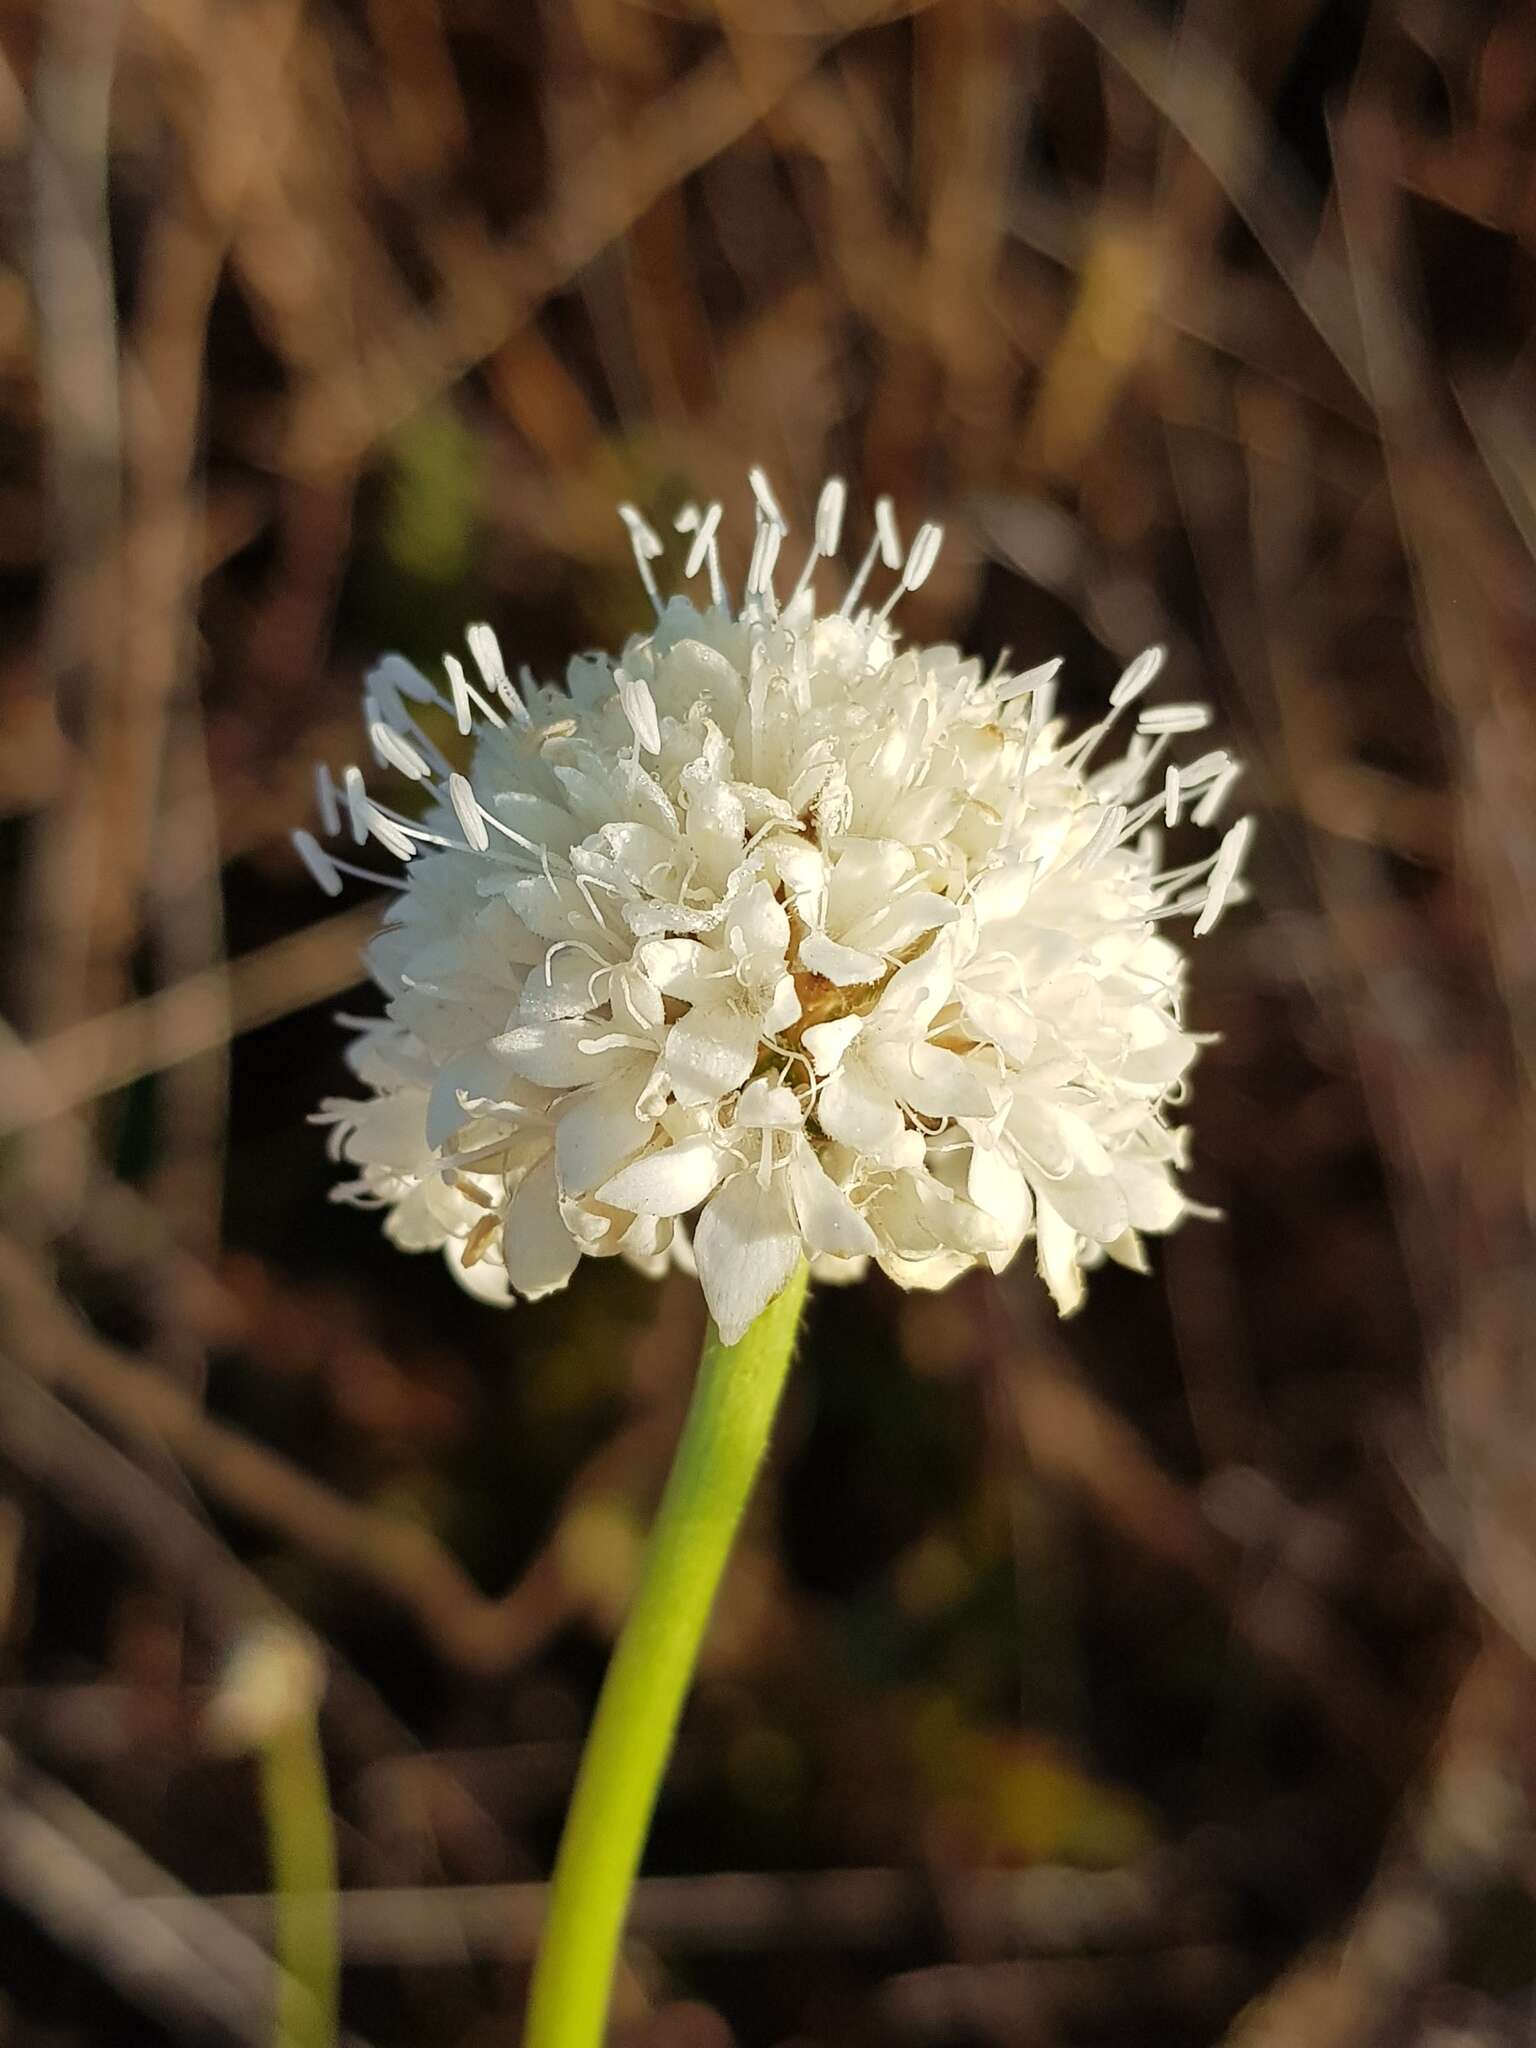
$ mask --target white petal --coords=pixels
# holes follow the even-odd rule
[[[802,840],[783,838],[771,844],[771,872],[776,871],[803,922],[808,926],[818,927],[822,924],[827,886],[827,863],[819,849]]]
[[[670,1028],[663,1055],[677,1101],[683,1105],[713,1102],[747,1081],[757,1061],[760,1040],[758,1021],[743,1012],[722,1004],[716,1007],[697,1006]]]
[[[900,968],[883,991],[871,1022],[884,1035],[904,1034],[921,1035],[951,994],[954,980],[954,968],[946,931],[917,959]]]
[[[691,1234],[686,1223],[678,1219],[674,1225],[674,1235],[672,1243],[672,1258],[678,1268],[690,1277],[697,1278],[697,1266],[693,1251]]]
[[[741,676],[724,653],[696,638],[684,638],[666,650],[657,678],[665,701],[685,708],[702,701],[712,717],[728,731],[733,727],[745,704]]]
[[[765,957],[781,967],[790,935],[788,915],[766,882],[758,882],[738,899],[726,922],[727,939],[738,958]]]
[[[670,1216],[683,1214],[697,1206],[718,1185],[727,1156],[711,1136],[702,1135],[684,1140],[631,1162],[600,1187],[597,1198],[613,1207],[645,1215]]]
[[[819,1285],[847,1286],[857,1284],[865,1278],[868,1268],[868,1259],[864,1257],[846,1259],[828,1254],[816,1254],[809,1260],[811,1280]]]
[[[1109,1258],[1126,1269],[1145,1275],[1151,1271],[1150,1263],[1140,1239],[1134,1230],[1127,1230],[1121,1237],[1105,1245],[1104,1250]]]
[[[898,955],[910,948],[916,939],[941,926],[956,922],[963,915],[960,906],[929,890],[914,890],[859,923],[844,934],[845,943],[878,950],[881,955]]]
[[[1127,1228],[1129,1219],[1126,1197],[1117,1180],[1110,1174],[1097,1176],[1082,1172],[1074,1172],[1061,1180],[1051,1182],[1046,1200],[1072,1229],[1094,1243],[1105,1244],[1117,1237]]]
[[[903,881],[912,874],[916,863],[910,849],[892,840],[843,840],[830,870],[828,889],[828,922],[839,931],[888,904]]]
[[[603,850],[624,879],[635,888],[654,894],[672,894],[678,880],[677,862],[681,849],[674,836],[647,823],[623,821],[604,823],[598,836]],[[595,866],[591,853],[579,849],[576,857],[588,868]]]
[[[959,992],[962,1011],[970,1030],[978,1037],[994,1044],[1011,1059],[1022,1065],[1033,1053],[1038,1035],[1035,1019],[1022,1003],[1008,995],[962,988]]]
[[[1172,1229],[1184,1215],[1187,1206],[1185,1198],[1173,1181],[1169,1168],[1161,1162],[1123,1157],[1116,1162],[1116,1176],[1126,1197],[1130,1225],[1137,1231],[1163,1232]]]
[[[1119,1078],[1130,1085],[1159,1093],[1173,1085],[1192,1063],[1198,1049],[1197,1041],[1161,1019],[1146,1020],[1146,1012],[1133,1013],[1139,1021],[1135,1033],[1142,1040],[1125,1057],[1119,1068]],[[1162,1034],[1154,1039],[1151,1035],[1151,1020],[1163,1026]]]
[[[874,1254],[878,1247],[874,1233],[847,1196],[826,1173],[810,1144],[800,1143],[791,1156],[787,1169],[800,1231],[808,1248],[815,1253],[848,1257]]]
[[[518,1020],[531,1024],[582,1017],[593,1007],[596,964],[588,952],[551,947],[546,957],[527,974],[518,999]]]
[[[662,995],[645,976],[631,966],[615,970],[610,983],[610,1006],[618,1029],[631,1030],[651,1043],[659,1042],[665,1026],[665,1010]]]
[[[624,713],[639,744],[645,751],[654,754],[659,752],[661,743],[657,709],[649,687],[644,680],[619,666],[615,671],[614,678]]]
[[[420,1089],[406,1088],[350,1105],[349,1127],[341,1152],[350,1163],[398,1168],[426,1169],[432,1152],[426,1137],[427,1098]]]
[[[885,972],[885,962],[880,955],[857,950],[832,940],[823,933],[811,932],[800,941],[799,960],[803,967],[838,986],[863,985],[876,980]]]
[[[450,1239],[443,1247],[444,1258],[453,1277],[464,1290],[484,1304],[501,1307],[511,1306],[514,1299],[505,1268],[499,1263],[485,1256],[466,1268],[463,1261],[464,1240]]]
[[[636,950],[636,964],[647,980],[662,994],[692,1003],[698,1000],[700,990],[706,986],[703,978],[719,959],[697,939],[679,937],[647,939]]]
[[[1062,1317],[1071,1316],[1081,1305],[1085,1292],[1081,1268],[1077,1256],[1077,1234],[1045,1199],[1036,1199],[1036,1225],[1039,1270]]]
[[[426,1139],[433,1151],[441,1149],[476,1112],[465,1107],[466,1103],[478,1105],[516,1103],[522,1098],[540,1099],[538,1089],[514,1073],[507,1060],[488,1047],[460,1055],[442,1064],[434,1079],[427,1108]]]
[[[1073,1160],[1072,1150],[1060,1128],[1055,1105],[1037,1100],[1018,1088],[1015,1092],[1007,1123],[1008,1135],[1044,1179],[1056,1181],[1071,1171]]]
[[[430,1183],[424,1183],[411,1189],[388,1211],[384,1225],[384,1233],[388,1240],[402,1250],[412,1252],[442,1248],[446,1251],[457,1242],[461,1252],[463,1243],[450,1237],[445,1244],[445,1226],[433,1203]]]
[[[574,881],[564,876],[553,878],[541,874],[516,877],[508,882],[496,881],[497,893],[504,895],[527,928],[548,942],[579,938],[613,955],[611,936],[595,917]],[[499,815],[502,807],[497,801],[487,805],[488,810]]]
[[[567,1196],[586,1194],[646,1146],[655,1127],[650,1119],[638,1116],[636,1103],[650,1076],[650,1062],[641,1057],[613,1080],[581,1091],[561,1106],[555,1132],[556,1155],[562,1189]]]
[[[908,1290],[941,1291],[972,1267],[974,1261],[961,1252],[937,1251],[917,1259],[882,1250],[877,1261],[882,1271],[898,1285]]]
[[[878,1155],[898,1140],[905,1126],[900,1110],[891,1093],[872,1077],[862,1063],[851,1063],[841,1066],[826,1082],[817,1101],[817,1119],[827,1136],[861,1154]]]
[[[625,1049],[597,1051],[593,1049],[604,1033],[604,1025],[581,1019],[517,1026],[493,1040],[490,1048],[504,1059],[512,1072],[544,1086],[558,1088],[598,1082],[610,1078]]]
[[[793,977],[786,973],[777,979],[761,1019],[761,1031],[764,1036],[778,1035],[798,1021],[802,1013],[801,1004]]]
[[[1088,1173],[1094,1175],[1107,1175],[1113,1172],[1114,1162],[1105,1144],[1085,1118],[1065,1109],[1057,1109],[1057,1124],[1071,1149],[1075,1161]]]
[[[519,1183],[506,1216],[501,1244],[511,1286],[531,1300],[565,1287],[581,1255],[561,1216],[554,1151]]]
[[[882,1078],[890,1083],[892,1091],[923,1117],[989,1116],[995,1106],[992,1091],[983,1075],[965,1059],[941,1047],[921,1043],[880,1048],[878,1067]]]
[[[835,1070],[847,1048],[863,1029],[863,1020],[855,1016],[849,1016],[806,1028],[802,1035],[802,1045],[812,1058],[815,1071],[818,1075],[826,1075]]]
[[[735,1174],[705,1207],[693,1231],[693,1252],[708,1307],[724,1343],[736,1343],[791,1280],[804,1249],[791,1215],[785,1175],[775,1174],[765,1190],[750,1171]]]
[[[978,1145],[973,1150],[967,1184],[968,1199],[980,1210],[997,1220],[1011,1244],[1017,1245],[1028,1231],[1032,1213],[1032,1199],[1027,1181],[1021,1171],[1005,1159],[997,1147]]]
[[[773,1083],[764,1076],[753,1080],[743,1089],[736,1106],[735,1122],[738,1127],[754,1129],[797,1129],[803,1124],[803,1111],[798,1097],[792,1089]]]
[[[1038,872],[1035,862],[1021,862],[987,872],[982,876],[972,891],[971,906],[976,917],[983,926],[1013,918],[1025,907],[1036,885]]]

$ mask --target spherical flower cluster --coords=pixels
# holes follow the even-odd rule
[[[825,1277],[854,1277],[870,1258],[903,1287],[939,1288],[976,1264],[1000,1271],[1032,1235],[1042,1275],[1063,1314],[1080,1302],[1083,1268],[1104,1257],[1141,1267],[1141,1233],[1169,1231],[1191,1207],[1176,1183],[1185,1142],[1167,1120],[1199,1043],[1180,1021],[1184,958],[1161,927],[1187,913],[1206,931],[1234,891],[1247,822],[1191,866],[1162,867],[1162,828],[1211,824],[1238,770],[1222,751],[1170,766],[1170,740],[1208,722],[1203,706],[1145,703],[1161,651],[1141,655],[1112,690],[1106,720],[1071,738],[1052,712],[1054,664],[991,675],[951,646],[901,647],[889,614],[930,571],[941,534],[927,525],[903,553],[885,500],[869,552],[837,610],[818,613],[812,577],[838,549],[844,489],[825,487],[804,572],[781,603],[773,574],[787,524],[758,474],[756,543],[742,601],[729,602],[715,545],[719,506],[684,511],[685,580],[705,577],[709,601],[660,596],[652,568],[662,544],[633,508],[622,509],[657,617],[618,657],[578,656],[560,686],[510,679],[488,628],[469,630],[475,674],[448,657],[442,687],[394,655],[368,678],[367,724],[378,760],[416,786],[417,801],[393,808],[370,794],[358,769],[319,782],[328,831],[377,841],[407,865],[368,962],[388,1001],[384,1017],[359,1023],[349,1060],[368,1096],[324,1105],[334,1154],[357,1170],[338,1197],[386,1209],[386,1232],[403,1249],[443,1248],[456,1275],[486,1299],[537,1298],[565,1285],[583,1255],[693,1265],[723,1339],[734,1342],[807,1256]],[[355,868],[301,832],[298,850],[329,893]],[[882,563],[895,586],[878,608],[863,593]],[[1102,759],[1111,725],[1133,726],[1116,758]]]

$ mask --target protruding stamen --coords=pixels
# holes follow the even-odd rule
[[[760,467],[753,467],[749,472],[749,483],[756,501],[760,518],[779,528],[783,534],[788,534],[789,526],[778,504],[766,474]]]
[[[365,845],[368,835],[368,816],[369,806],[364,778],[355,764],[350,764],[343,770],[343,789],[352,841],[357,846]]]
[[[415,855],[416,843],[408,832],[386,815],[378,805],[369,801],[366,806],[366,824],[371,835],[398,859],[408,861]]]
[[[466,631],[466,643],[486,685],[505,700],[511,688],[509,676],[496,634],[486,622],[470,624]]]
[[[840,544],[847,493],[843,479],[834,476],[824,485],[819,497],[815,517],[812,542],[789,601],[793,606],[810,586],[818,561],[835,555]]]
[[[397,727],[410,723],[410,716],[403,708],[402,698],[419,703],[429,703],[435,700],[436,692],[429,679],[400,653],[391,653],[382,657],[365,676],[365,688],[376,700],[386,721]]]
[[[722,515],[722,507],[719,501],[713,501],[697,519],[692,529],[694,536],[689,548],[684,567],[684,577],[690,579],[698,573],[713,540]]]
[[[489,834],[485,820],[469,780],[459,772],[449,776],[447,788],[450,803],[467,843],[474,852],[485,852],[489,844]]]
[[[1062,666],[1062,658],[1055,658],[1031,669],[1000,681],[996,689],[996,698],[999,705],[1010,703],[1028,694],[1039,692],[1057,676]]]
[[[360,865],[340,857],[332,856],[332,864],[339,874],[357,879],[370,885],[402,892],[409,886],[407,878],[400,875],[383,873]],[[349,1023],[348,1019],[338,1016],[336,1022]]]
[[[771,596],[773,574],[784,535],[784,529],[763,517],[758,524],[746,587],[747,598]]]
[[[664,553],[663,542],[633,504],[625,503],[616,508],[628,532],[637,569],[646,592],[659,618],[663,609],[662,602],[654,573],[650,565]]]
[[[849,617],[856,612],[869,577],[877,561],[883,561],[887,567],[897,567],[901,564],[902,555],[892,501],[887,495],[876,500],[875,511],[875,533],[839,607],[840,613]]]
[[[452,702],[457,728],[461,736],[469,736],[473,727],[473,710],[467,682],[462,665],[455,657],[444,655],[444,663],[449,679]]]
[[[1025,732],[1026,758],[1032,753],[1044,729],[1054,718],[1057,695],[1057,676],[1055,670],[1043,677],[1033,689],[1029,701],[1029,711]]]
[[[840,477],[831,477],[823,486],[816,509],[814,531],[816,553],[825,558],[831,558],[838,553],[847,498],[846,482]]]
[[[1194,824],[1203,827],[1213,824],[1218,816],[1231,789],[1242,773],[1241,764],[1229,761],[1219,772],[1192,815]]]
[[[468,679],[462,663],[454,656],[445,654],[443,660],[449,680],[455,717],[461,734],[468,735],[472,727],[471,706],[498,729],[505,729],[505,721],[493,705]],[[521,722],[526,722],[526,713],[510,687],[505,700]],[[451,764],[444,762],[444,772],[449,772]]]
[[[1101,855],[1118,842],[1127,824],[1127,813],[1124,805],[1110,804],[1104,808],[1088,840],[1064,865],[1065,869],[1080,868],[1091,868]]]
[[[315,769],[315,787],[316,805],[326,836],[333,836],[341,830],[341,815],[337,791],[329,766],[323,762],[318,762]]]
[[[934,522],[926,522],[919,530],[908,555],[901,581],[908,592],[916,592],[929,576],[940,552],[944,536],[944,526]]]
[[[942,545],[943,527],[933,522],[926,522],[920,527],[906,558],[898,582],[881,607],[880,618],[888,618],[896,603],[905,595],[918,589],[930,574]]]
[[[877,542],[883,566],[893,570],[901,566],[903,551],[894,510],[894,503],[889,495],[881,495],[875,501],[874,516]]]
[[[430,765],[406,739],[381,719],[377,719],[369,726],[369,737],[377,756],[382,764],[392,766],[413,781],[425,780],[430,773]]]
[[[441,692],[401,657],[393,656],[376,666],[366,678],[364,694],[364,719],[377,755],[410,776],[413,772],[399,755],[382,751],[388,745],[373,738],[372,729],[376,723],[388,728],[405,746],[411,756],[419,756],[428,772],[433,768],[445,774],[451,765],[405,701],[406,694],[398,687],[400,673],[407,671],[415,690],[425,689],[426,698],[415,695],[414,701],[442,704]]]
[[[1219,777],[1231,764],[1231,756],[1223,749],[1214,749],[1180,768],[1181,784],[1186,791],[1202,788]]]
[[[308,831],[296,828],[291,835],[292,843],[312,878],[325,895],[334,898],[342,893],[342,879],[333,860]]]
[[[1139,714],[1136,728],[1139,733],[1147,735],[1167,735],[1182,734],[1201,730],[1210,724],[1212,714],[1209,706],[1197,703],[1174,703],[1148,707]]]
[[[722,507],[719,501],[712,501],[698,517],[698,523],[684,565],[684,579],[692,579],[707,562],[712,602],[719,607],[725,604],[725,592],[719,564],[716,535],[722,515]]]
[[[1181,781],[1178,766],[1170,765],[1165,773],[1164,792],[1164,822],[1170,830],[1178,824],[1181,795]]]
[[[1230,896],[1252,831],[1252,818],[1244,818],[1230,828],[1222,840],[1214,862],[1204,904],[1193,928],[1194,937],[1204,936],[1216,925]]]
[[[1161,645],[1155,645],[1146,649],[1129,664],[1111,690],[1109,700],[1111,707],[1118,709],[1142,694],[1159,673],[1166,659],[1167,649]]]

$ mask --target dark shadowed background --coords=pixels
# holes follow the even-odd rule
[[[309,1109],[345,1081],[338,1050],[373,903],[320,899],[289,849],[317,759],[357,755],[361,670],[385,646],[430,663],[482,616],[540,673],[646,615],[613,504],[723,495],[747,528],[746,465],[761,461],[800,526],[827,470],[949,529],[939,570],[903,613],[908,632],[1067,664],[1066,708],[1086,713],[1141,645],[1168,641],[1177,695],[1212,696],[1260,818],[1251,898],[1197,954],[1194,1192],[1227,1212],[1160,1247],[1152,1280],[1104,1271],[1080,1319],[1058,1326],[1029,1267],[927,1298],[875,1282],[819,1298],[770,1471],[732,1574],[656,1827],[614,2039],[630,2048],[1486,2048],[1535,2040],[1536,1237],[1536,15],[1511,0],[1167,0],[545,0],[12,0],[0,41],[0,1998],[4,2048],[265,2042],[265,1858],[254,1770],[213,1744],[206,1709],[227,1655],[278,1602],[328,1646],[324,1731],[342,1847],[347,2025],[373,2048],[513,2048],[545,1875],[583,1730],[675,1436],[702,1321],[693,1286],[588,1264],[563,1298],[497,1315],[341,1208]]]

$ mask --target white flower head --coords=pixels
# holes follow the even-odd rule
[[[929,573],[942,535],[930,524],[902,551],[888,501],[877,506],[876,536],[837,610],[818,612],[813,576],[839,546],[844,486],[823,489],[805,567],[783,599],[774,574],[787,527],[765,480],[755,472],[756,540],[741,602],[728,596],[716,547],[719,505],[684,510],[684,582],[703,577],[707,597],[660,594],[661,541],[635,509],[621,508],[656,616],[617,656],[577,656],[560,685],[511,680],[489,628],[469,629],[470,669],[449,656],[440,684],[391,655],[367,678],[366,725],[379,764],[405,784],[395,805],[370,792],[358,768],[320,777],[321,816],[330,836],[376,841],[406,866],[368,964],[388,1000],[384,1017],[358,1023],[349,1059],[368,1096],[324,1105],[334,1154],[357,1170],[337,1197],[386,1209],[386,1231],[404,1249],[441,1248],[464,1285],[491,1301],[562,1288],[583,1255],[693,1264],[725,1341],[735,1341],[808,1256],[825,1277],[855,1277],[870,1258],[903,1287],[939,1287],[975,1264],[1001,1270],[1033,1235],[1041,1272],[1063,1314],[1081,1301],[1083,1268],[1104,1257],[1142,1267],[1141,1233],[1170,1230],[1191,1207],[1177,1185],[1184,1137],[1167,1122],[1198,1044],[1180,1021],[1185,959],[1164,926],[1188,915],[1202,934],[1236,893],[1247,821],[1190,864],[1162,866],[1163,828],[1212,825],[1238,770],[1222,751],[1172,766],[1174,741],[1208,723],[1203,705],[1145,703],[1162,652],[1142,654],[1113,689],[1105,720],[1072,737],[1053,714],[1055,664],[991,675],[951,646],[902,647],[889,616]],[[329,893],[356,868],[301,832],[298,850]],[[878,608],[863,593],[881,567],[892,587]]]

